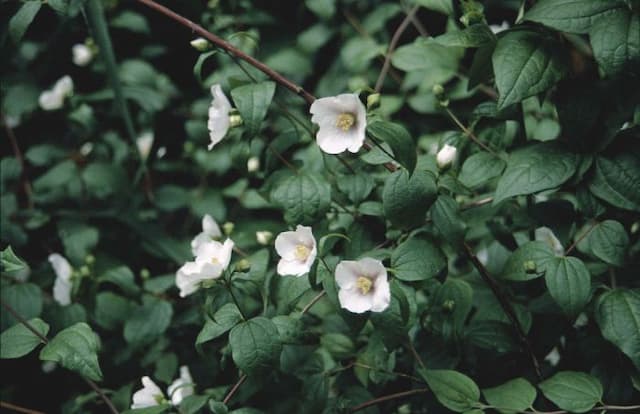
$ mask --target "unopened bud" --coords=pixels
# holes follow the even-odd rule
[[[247,162],[247,168],[248,172],[255,172],[259,170],[260,168],[260,161],[258,157],[250,157]]]
[[[237,127],[243,124],[243,121],[240,115],[236,114],[234,114],[229,116],[230,127],[233,128],[233,127]]]
[[[536,273],[537,269],[537,265],[536,264],[533,260],[529,260],[524,262],[524,268],[525,272],[529,274]]]
[[[210,43],[205,39],[201,37],[191,40],[190,44],[193,48],[201,52],[203,52],[207,50],[211,47]]]
[[[90,275],[90,270],[88,266],[84,265],[80,267],[80,274],[85,277]]]
[[[432,87],[432,91],[435,96],[439,98],[444,95],[445,90],[443,86],[440,84],[436,84]]]
[[[193,143],[189,141],[186,141],[183,145],[183,149],[186,154],[190,154],[194,152],[195,147]]]
[[[457,153],[457,148],[448,144],[444,144],[446,145],[437,153],[436,158],[436,162],[439,169],[443,169],[449,167],[454,161],[456,157]]]
[[[149,270],[145,268],[144,268],[140,270],[140,277],[144,280],[149,279],[151,275]]]
[[[251,263],[249,260],[245,259],[242,259],[236,263],[235,268],[238,271],[246,271],[250,269],[251,267]]]
[[[256,239],[259,244],[264,245],[268,245],[273,237],[273,233],[269,231],[257,231],[256,234]]]
[[[230,222],[225,222],[222,226],[224,232],[227,236],[231,234],[233,231],[235,227],[234,223]]]
[[[95,256],[91,254],[88,254],[85,258],[85,263],[88,265],[93,265],[95,262]]]
[[[367,96],[367,109],[371,110],[380,106],[380,101],[381,97],[380,93],[375,93]]]

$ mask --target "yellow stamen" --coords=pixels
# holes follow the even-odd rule
[[[356,281],[356,285],[357,287],[363,295],[366,295],[371,289],[373,285],[373,282],[368,278],[364,276],[360,276]]]
[[[297,260],[302,261],[306,261],[310,253],[310,251],[308,247],[304,245],[300,244],[296,246],[294,254]]]
[[[345,113],[340,113],[337,118],[336,125],[339,128],[346,132],[354,125],[356,120],[355,116],[351,113],[343,112]]]
[[[219,258],[213,257],[211,260],[212,263],[218,265],[216,264],[220,264],[220,261],[217,259]]]

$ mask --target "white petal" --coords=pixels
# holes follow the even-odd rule
[[[180,296],[185,297],[193,293],[198,290],[200,283],[202,279],[201,276],[203,264],[194,262],[187,262],[180,268],[176,274],[176,285],[180,290]]]
[[[375,259],[366,257],[357,261],[357,262],[360,267],[362,274],[374,278],[383,277],[386,281],[387,275],[386,269],[380,260]]]
[[[194,394],[193,380],[187,366],[180,366],[180,377],[171,383],[168,388],[167,393],[171,399],[171,401],[174,406],[178,406],[185,397],[189,396]]]
[[[379,276],[374,283],[373,292],[371,312],[381,312],[385,310],[389,306],[391,299],[390,288],[386,275],[383,276]]]
[[[348,290],[355,287],[356,282],[357,278],[361,275],[361,271],[360,267],[356,261],[342,261],[335,267],[335,276],[336,282],[340,289]]]
[[[290,231],[280,233],[276,238],[275,243],[275,248],[278,255],[284,259],[289,260],[295,260],[295,252],[296,248],[300,243],[299,237],[296,232]]]
[[[277,273],[282,276],[301,276],[309,272],[311,266],[308,261],[302,262],[295,260],[287,260],[283,258],[278,262],[277,269]]]
[[[203,232],[207,234],[212,238],[218,238],[222,236],[220,228],[216,221],[209,214],[205,214],[202,220],[202,224]]]
[[[310,112],[312,115],[311,121],[319,125],[319,129],[316,136],[316,140],[322,151],[331,154],[337,154],[343,152],[348,149],[351,152],[358,152],[362,146],[365,139],[366,117],[366,109],[356,94],[343,94],[336,96],[317,99],[310,107]],[[354,126],[348,131],[344,131],[336,126],[337,118],[341,113],[351,113],[356,117]]]
[[[64,97],[61,95],[52,91],[43,91],[39,97],[39,104],[42,109],[48,111],[56,110],[62,108],[64,103]]]
[[[67,281],[71,279],[72,269],[70,263],[61,255],[57,253],[49,255],[48,260],[51,264],[57,277]]]
[[[57,277],[54,282],[53,291],[53,297],[56,302],[63,306],[68,306],[71,302],[71,292],[73,286],[71,282],[60,277]]]
[[[200,246],[213,240],[211,238],[208,234],[204,233],[206,232],[201,232],[192,239],[191,244],[192,252],[193,256],[197,256],[197,253]]]
[[[64,99],[64,97],[69,96],[73,94],[74,86],[73,81],[69,75],[65,75],[56,82],[53,88],[53,92],[59,95]]]
[[[437,153],[436,158],[436,162],[438,167],[442,169],[452,164],[456,157],[457,153],[457,148],[446,143],[443,148]]]
[[[321,126],[316,135],[316,142],[322,151],[329,154],[338,154],[344,152],[348,148],[355,145],[356,141],[352,139],[352,134],[346,133],[333,125],[328,125],[326,126]]]
[[[231,239],[227,239],[223,244],[216,241],[210,241],[202,244],[198,247],[196,260],[197,262],[218,263],[221,265],[222,269],[226,269],[228,266],[230,261],[234,243]]]
[[[131,405],[131,409],[145,408],[159,405],[159,400],[165,397],[159,387],[147,376],[142,378],[142,382],[143,388],[137,391],[133,395],[133,404]]]
[[[90,63],[93,57],[93,54],[90,48],[84,44],[77,44],[72,47],[72,59],[73,63],[79,66],[85,66]]]
[[[358,291],[354,288],[355,289],[341,289],[338,294],[338,296],[341,307],[346,309],[354,313],[362,313],[367,311],[371,309],[372,305],[373,297],[372,295],[363,295]]]
[[[139,153],[143,159],[147,159],[151,151],[154,141],[154,134],[148,131],[140,135],[136,140],[136,145]]]
[[[208,114],[208,126],[211,142],[207,148],[210,150],[225,137],[230,125],[229,114],[231,108],[231,104],[223,92],[219,84],[215,84],[211,87],[211,91],[213,98]]]

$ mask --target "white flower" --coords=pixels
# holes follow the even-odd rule
[[[547,227],[540,227],[535,230],[535,240],[544,242],[550,246],[553,250],[556,256],[564,256],[564,249],[562,245],[551,230]]]
[[[191,242],[191,246],[193,255],[197,257],[197,252],[200,245],[209,242],[213,239],[219,239],[222,235],[221,231],[216,221],[209,214],[205,214],[202,220],[202,227],[203,231],[196,236]]]
[[[317,255],[317,251],[316,242],[310,227],[298,225],[295,231],[282,232],[276,237],[275,244],[276,251],[281,258],[277,266],[277,273],[280,275],[288,275],[301,276],[308,273]]]
[[[508,29],[510,26],[508,22],[507,21],[503,21],[500,25],[495,24],[491,25],[489,25],[490,30],[495,34],[497,34],[503,31]]]
[[[176,275],[176,284],[180,291],[180,296],[185,297],[193,293],[198,290],[202,281],[207,280],[211,280],[219,278],[224,270],[228,267],[230,261],[234,243],[231,239],[227,239],[223,244],[216,241],[209,241],[198,246],[196,257],[195,261],[185,263],[178,271]]]
[[[93,148],[93,143],[91,142],[86,142],[81,146],[79,150],[81,155],[85,156],[85,157],[89,155],[92,152]]]
[[[273,233],[269,231],[257,231],[256,234],[256,239],[259,244],[264,245],[268,245],[273,237]]]
[[[131,406],[131,409],[145,408],[159,405],[164,402],[165,396],[161,390],[148,376],[144,376],[141,380],[143,388],[137,391],[133,395],[133,402]]]
[[[356,94],[342,94],[337,96],[318,99],[314,101],[310,108],[312,116],[311,121],[319,125],[319,129],[315,139],[323,152],[330,154],[338,154],[348,150],[353,153],[358,152],[363,145],[365,139],[366,119],[366,109]]]
[[[141,134],[136,140],[136,146],[139,153],[142,159],[147,159],[151,151],[154,141],[154,135],[152,131],[148,131]]]
[[[557,347],[555,347],[545,356],[544,360],[548,362],[553,367],[557,366],[561,358],[561,355]]]
[[[208,113],[208,129],[210,133],[211,142],[208,146],[209,151],[224,138],[230,126],[229,113],[232,107],[219,84],[214,84],[211,88],[211,93],[213,97]]]
[[[48,259],[52,266],[56,275],[53,290],[53,294],[54,300],[63,306],[69,305],[71,302],[71,293],[73,286],[71,278],[72,274],[72,268],[67,259],[57,253],[49,255]]]
[[[390,305],[390,288],[387,279],[387,272],[381,261],[371,258],[364,258],[357,261],[341,261],[337,266],[335,270],[335,276],[339,289],[338,297],[341,307],[355,313],[362,313],[369,310],[376,312],[382,312]]]
[[[39,103],[42,109],[49,111],[59,109],[63,107],[65,98],[73,94],[73,88],[74,88],[72,79],[68,75],[59,79],[54,85],[52,89],[42,92],[39,98]]]
[[[260,161],[258,157],[252,157],[248,159],[247,164],[247,168],[248,172],[255,172],[259,170],[260,166]]]
[[[457,154],[457,148],[446,143],[443,148],[437,153],[436,157],[436,161],[438,168],[442,169],[451,165],[455,159]]]
[[[180,366],[180,376],[169,385],[167,392],[171,401],[174,406],[178,406],[184,398],[194,394],[194,390],[193,381],[188,366]]]
[[[159,159],[164,157],[166,155],[167,151],[166,147],[164,146],[163,146],[159,148],[158,149],[156,154]]]
[[[202,52],[208,50],[210,47],[210,43],[205,39],[201,37],[198,37],[190,42],[190,45],[195,49]]]
[[[93,53],[90,47],[85,44],[75,44],[72,48],[72,60],[75,65],[80,66],[85,66],[89,64],[93,58]]]

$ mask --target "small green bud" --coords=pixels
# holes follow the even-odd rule
[[[451,299],[447,299],[449,300],[445,300],[442,304],[442,310],[448,313],[453,311],[455,308],[455,301]]]
[[[250,269],[251,267],[251,263],[249,260],[245,259],[242,259],[236,263],[235,268],[238,271],[246,271]]]
[[[237,127],[243,124],[243,121],[240,115],[236,114],[234,114],[229,116],[230,126],[232,128]]]
[[[144,268],[140,270],[140,277],[144,280],[149,279],[151,275],[149,270],[146,268]]]
[[[367,96],[367,109],[371,110],[372,109],[378,108],[380,106],[381,94],[379,93],[374,93]]]
[[[73,270],[71,276],[72,279],[77,279],[81,277],[81,273],[77,270]]]
[[[231,222],[225,222],[222,226],[224,232],[227,236],[231,234],[233,231],[235,227],[235,224]]]
[[[531,260],[524,262],[524,268],[525,272],[529,274],[536,273],[537,269],[537,266],[535,262]]]
[[[219,0],[209,0],[207,7],[210,9],[214,9],[218,6],[219,2]]]
[[[193,48],[201,52],[207,51],[211,46],[209,42],[205,39],[201,37],[191,40],[190,44]]]
[[[85,265],[84,265],[80,267],[80,272],[81,276],[85,277],[90,275],[91,272],[90,271],[89,267]]]
[[[213,287],[216,283],[217,279],[206,279],[201,282],[202,289],[203,288],[209,288]]]
[[[432,87],[432,91],[435,96],[439,98],[443,95],[444,95],[445,90],[443,86],[440,84],[436,84]]]
[[[271,241],[273,237],[273,233],[269,231],[257,231],[256,234],[256,239],[259,244],[264,245],[268,245]]]
[[[95,256],[91,254],[88,254],[85,258],[85,263],[88,265],[93,265],[95,262]]]
[[[189,141],[186,141],[183,145],[183,149],[186,154],[190,154],[194,152],[195,147],[193,143]]]

